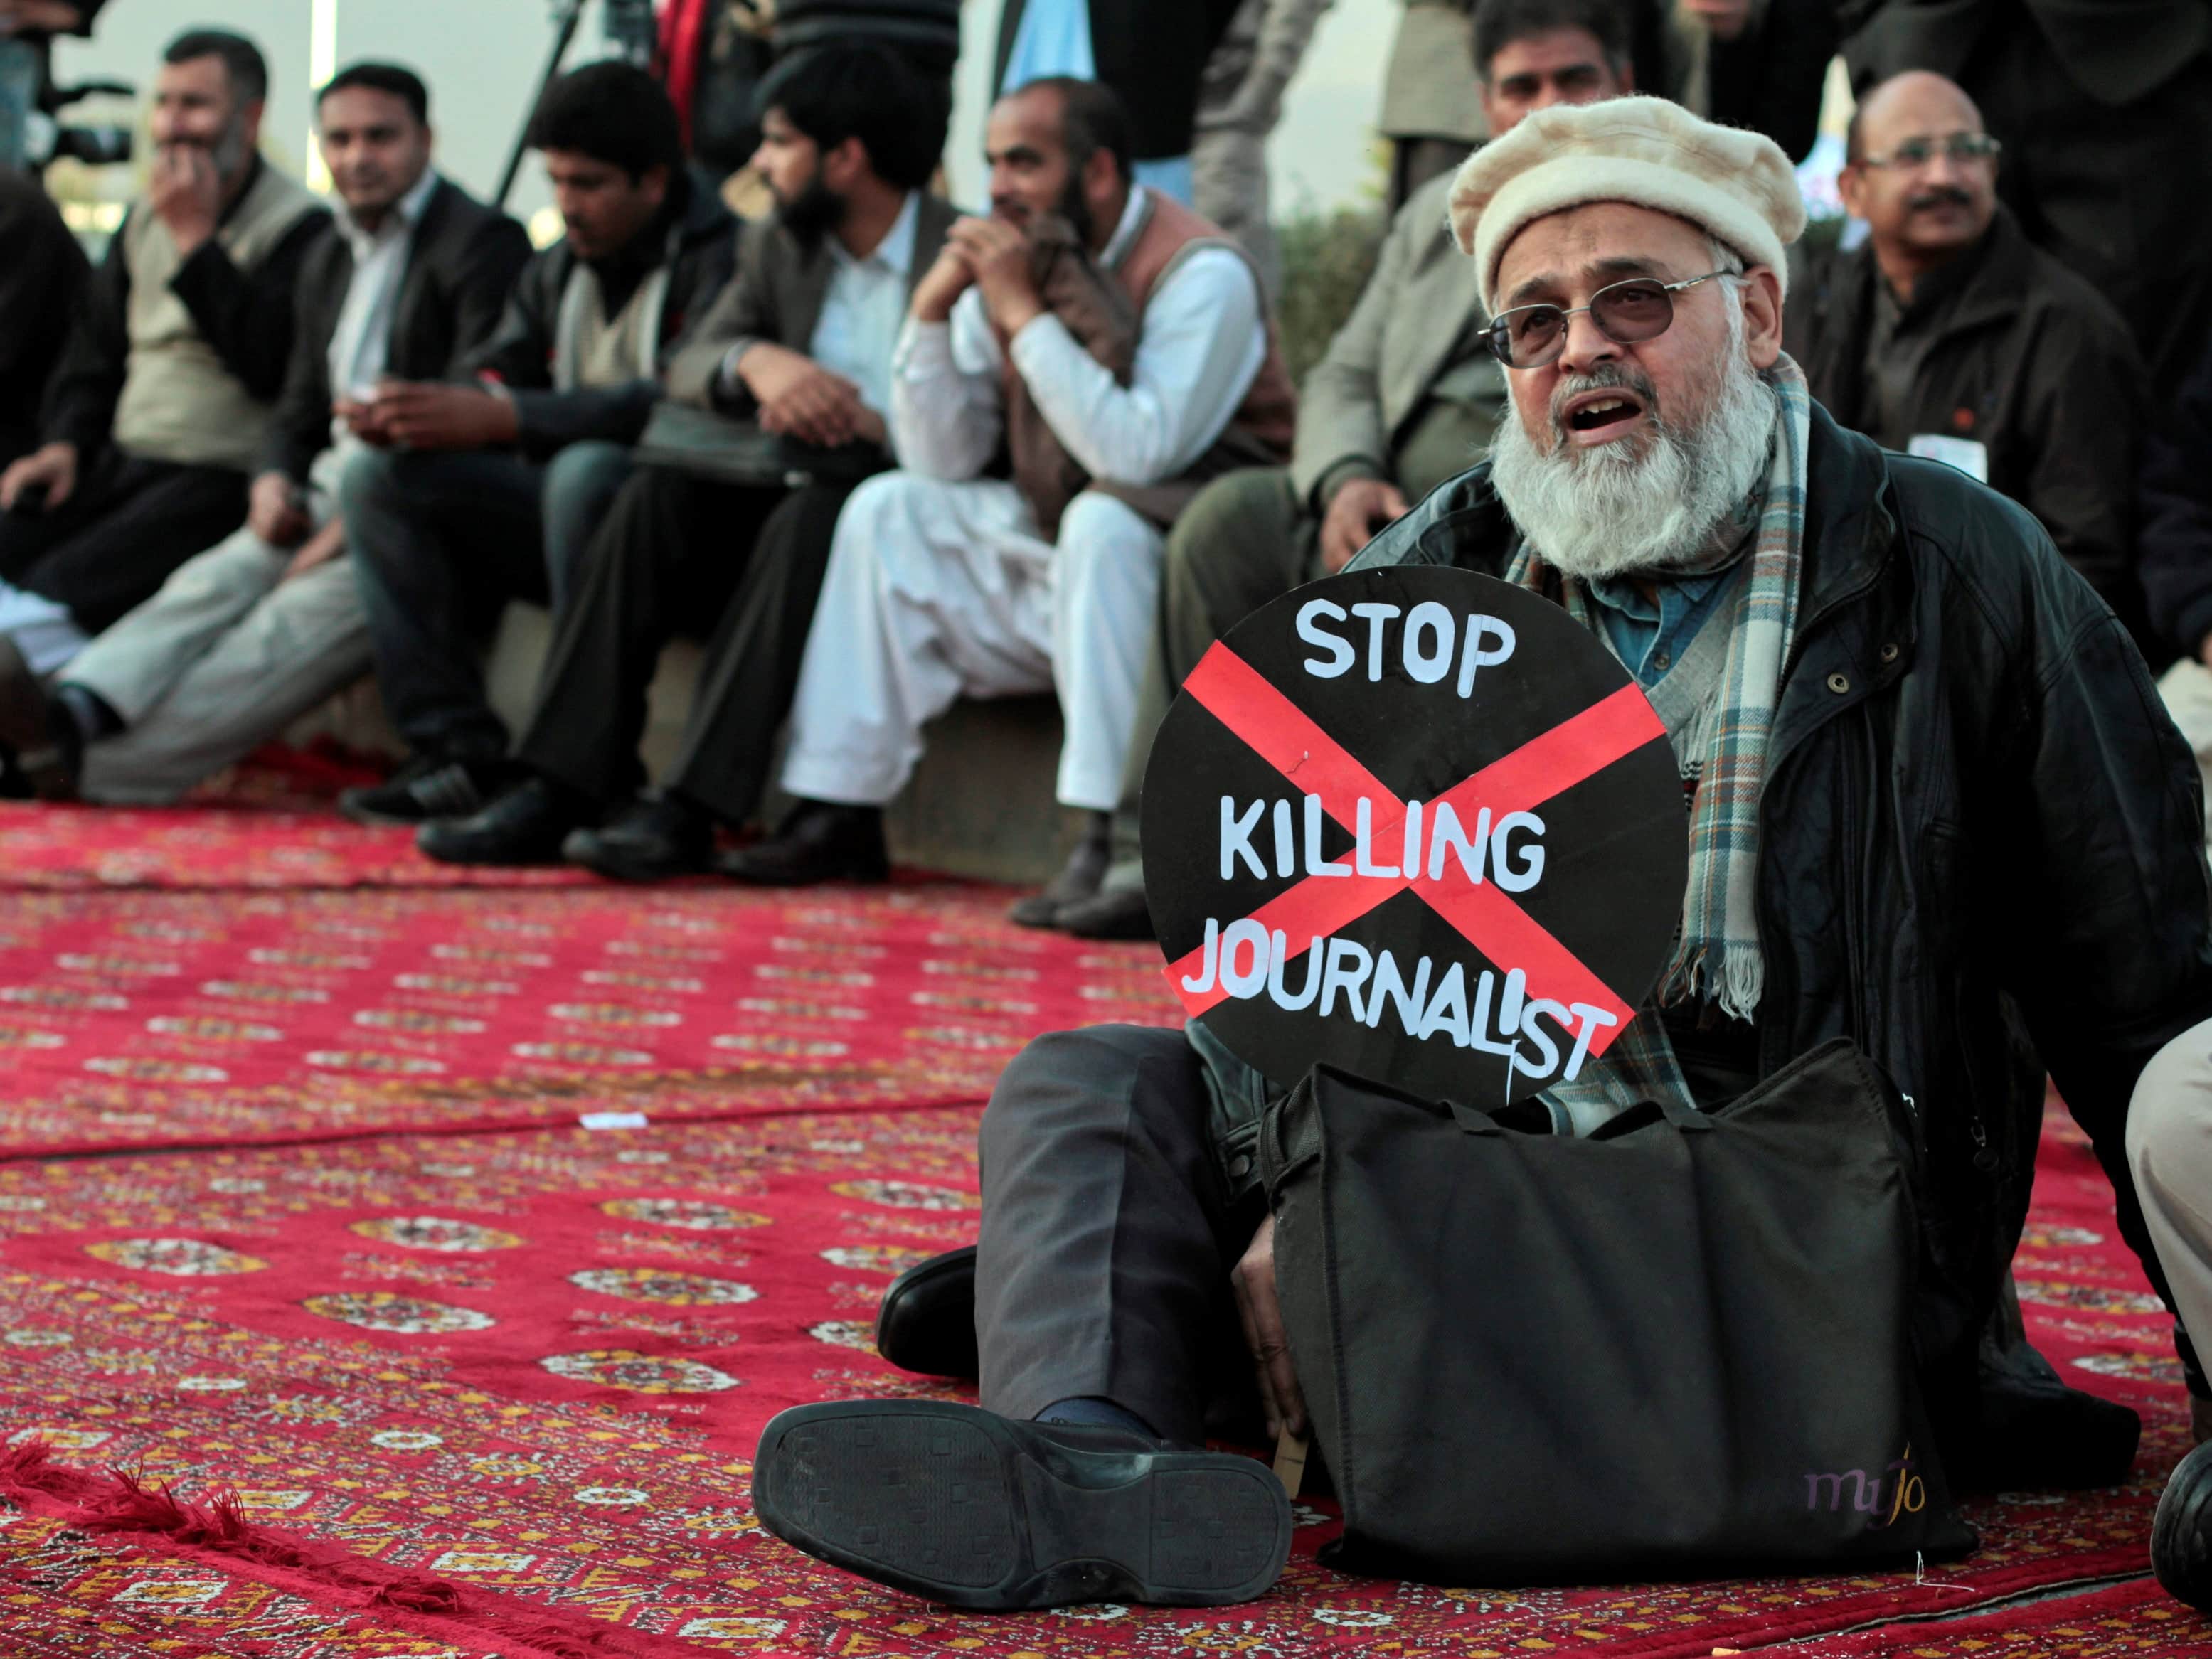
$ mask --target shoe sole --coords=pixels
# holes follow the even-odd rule
[[[597,847],[588,856],[572,851],[565,842],[560,854],[562,860],[611,880],[635,884],[653,884],[711,872],[710,860],[678,866],[630,860]]]
[[[929,1401],[848,1401],[787,1409],[768,1425],[755,1459],[755,1513],[768,1531],[812,1556],[891,1587],[956,1607],[1006,1611],[1107,1600],[1173,1606],[1219,1606],[1257,1600],[1277,1579],[1287,1558],[1292,1528],[1286,1496],[1266,1466],[1232,1454],[1192,1451],[1077,1450],[976,1407]]]
[[[842,867],[823,875],[788,876],[777,872],[759,872],[744,866],[742,849],[719,855],[709,867],[713,872],[744,884],[762,887],[792,888],[838,884],[875,884],[889,881],[889,866]]]

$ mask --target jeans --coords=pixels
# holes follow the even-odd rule
[[[509,599],[551,600],[557,617],[591,536],[630,469],[629,447],[598,440],[569,445],[542,465],[511,453],[362,451],[349,461],[339,482],[339,502],[368,617],[377,676],[390,714],[413,751],[458,759],[489,759],[506,753],[508,734],[486,701],[479,659],[480,642]]]

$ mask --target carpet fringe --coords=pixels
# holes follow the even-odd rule
[[[565,1617],[518,1607],[503,1595],[409,1569],[393,1567],[250,1520],[234,1491],[219,1491],[203,1502],[181,1498],[171,1485],[153,1490],[137,1472],[114,1468],[102,1474],[56,1462],[49,1442],[35,1438],[0,1448],[0,1498],[53,1511],[71,1528],[83,1532],[149,1534],[171,1548],[313,1581],[308,1591],[332,1594],[382,1622],[443,1638],[455,1633],[447,1628],[420,1629],[422,1622],[465,1626],[468,1636],[497,1638],[513,1659],[649,1659],[700,1652],[693,1645],[651,1638],[584,1617]]]

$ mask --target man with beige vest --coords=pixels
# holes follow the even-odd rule
[[[235,529],[246,515],[248,485],[289,356],[294,283],[303,256],[326,222],[325,209],[302,185],[264,163],[255,151],[268,78],[260,52],[237,34],[200,29],[178,37],[167,49],[156,82],[150,132],[155,147],[147,194],[131,205],[108,249],[47,392],[43,444],[0,473],[0,695],[15,696],[66,663],[90,636],[152,594],[176,566]]]
[[[354,453],[343,468],[337,495],[368,616],[379,687],[410,758],[392,779],[342,794],[339,810],[359,822],[412,823],[472,815],[516,780],[505,727],[485,696],[480,643],[509,599],[550,600],[556,615],[592,536],[630,471],[632,452],[663,389],[659,377],[672,351],[732,276],[738,226],[714,194],[691,183],[675,108],[658,81],[632,64],[604,59],[562,75],[544,94],[529,127],[562,217],[564,236],[524,267],[501,322],[458,381],[384,380],[368,402],[382,443]]]
[[[884,873],[880,807],[898,793],[920,755],[921,726],[958,697],[1057,690],[1065,723],[1057,798],[1091,815],[1092,830],[1039,903],[1096,890],[1132,726],[1167,528],[1206,477],[1286,458],[1296,406],[1250,261],[1198,216],[1132,180],[1129,120],[1115,95],[1097,83],[1048,77],[1007,95],[993,109],[986,134],[994,216],[957,222],[938,262],[916,289],[893,364],[890,427],[902,469],[862,483],[842,513],[799,677],[781,786],[800,802],[775,838],[735,854],[727,869],[742,879],[782,885]],[[1012,477],[984,476],[1003,449]]]

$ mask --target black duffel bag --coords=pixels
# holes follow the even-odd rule
[[[1522,1132],[1468,1109],[1424,1101],[1322,1066],[1269,1110],[1260,1151],[1274,1218],[1277,1291],[1314,1428],[1343,1506],[1345,1532],[1324,1557],[1347,1571],[1477,1587],[1947,1559],[1972,1548],[1927,1431],[1911,1352],[1917,1139],[1910,1107],[1867,1057],[1840,1040],[1815,1049],[1723,1109],[1709,1114],[1644,1104],[1587,1139]]]

